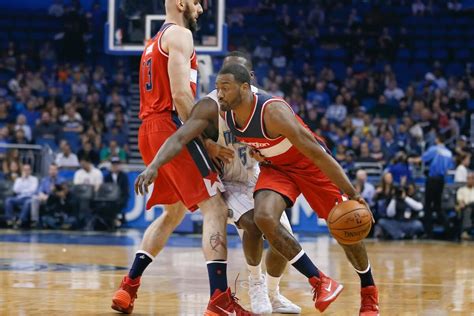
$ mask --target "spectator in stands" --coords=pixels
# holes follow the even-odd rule
[[[34,130],[34,137],[37,143],[57,144],[58,138],[60,134],[61,128],[56,122],[52,122],[50,113],[47,111],[43,111],[41,117],[40,121]],[[52,148],[55,149],[56,147]]]
[[[122,163],[126,161],[126,152],[118,145],[117,141],[113,140],[111,140],[108,147],[104,147],[100,152],[100,161],[102,162],[111,160],[112,157],[118,157]]]
[[[75,104],[69,103],[65,105],[65,114],[61,116],[60,121],[62,123],[64,132],[68,132],[81,133],[83,130],[83,121],[81,116],[76,110]]]
[[[229,25],[229,27],[235,27],[235,25],[239,27],[243,27],[244,25],[244,15],[241,13],[239,9],[235,8],[230,12],[232,13],[227,16]]]
[[[418,162],[429,163],[429,174],[426,180],[425,191],[425,228],[428,238],[432,238],[433,220],[433,213],[436,212],[443,225],[448,225],[448,221],[445,214],[442,209],[441,204],[446,174],[449,169],[453,167],[452,152],[445,146],[443,137],[441,134],[437,134],[436,139],[436,144],[432,146],[423,154],[421,158],[414,158],[413,161]]]
[[[474,204],[474,173],[470,172],[467,177],[466,185],[458,189],[456,196],[457,205],[457,209],[461,216],[462,220],[462,230],[461,239],[466,240],[472,240],[470,233],[473,228]]]
[[[36,126],[36,125],[39,120],[41,116],[40,112],[37,110],[39,103],[38,105],[39,102],[37,98],[30,98],[27,102],[26,107],[27,108],[22,111],[23,116],[25,114],[26,122],[30,128]]]
[[[255,49],[253,53],[253,57],[257,59],[259,62],[263,62],[268,63],[268,62],[272,56],[272,48],[269,43],[269,42],[266,37],[262,36]]]
[[[457,139],[456,144],[454,150],[454,154],[458,156],[473,154],[473,152],[469,145],[467,137],[465,135],[462,135]],[[471,165],[473,161],[474,163],[474,160],[471,160]]]
[[[85,98],[88,92],[88,87],[86,83],[84,81],[83,74],[80,70],[76,70],[73,75],[73,81],[71,85],[72,94],[79,97],[81,101],[86,99]]]
[[[107,113],[105,117],[105,126],[109,129],[113,126],[114,126],[119,117],[125,121],[126,123],[128,120],[128,116],[124,115],[123,110],[120,104],[114,104],[112,107],[111,112]]]
[[[416,188],[412,183],[408,188],[400,187],[394,187],[392,197],[387,207],[386,218],[380,218],[374,228],[374,237],[379,238],[387,238],[396,240],[405,239],[421,236],[424,231],[422,222],[413,215],[413,211],[418,213],[423,210],[423,204],[415,199]]]
[[[372,140],[371,146],[371,150],[370,157],[374,159],[377,162],[384,162],[386,159],[387,154],[383,151],[382,144],[380,138],[376,137]]]
[[[425,4],[421,1],[423,0],[415,0],[412,5],[412,11],[413,15],[424,15],[426,9]]]
[[[18,115],[16,120],[15,131],[19,130],[19,129],[23,130],[26,139],[29,143],[32,139],[32,132],[30,127],[27,123],[26,116],[22,114],[21,114],[19,115]]]
[[[2,129],[0,126],[0,159],[3,163],[3,161],[6,157],[7,151],[6,145],[10,143],[9,136],[9,132],[7,127],[3,127]]]
[[[340,162],[342,167],[346,174],[348,174],[349,177],[352,178],[354,177],[355,169],[355,165],[354,163],[356,155],[353,150],[349,150],[351,149],[345,151],[345,158],[344,160]]]
[[[14,182],[19,176],[20,178],[20,163],[15,160],[11,160],[3,169],[4,175],[4,179],[9,181]]]
[[[22,167],[22,172],[21,177],[17,178],[14,183],[13,190],[16,196],[7,198],[5,204],[5,212],[7,224],[9,227],[13,226],[15,217],[14,214],[15,208],[20,208],[21,211],[16,225],[23,226],[29,222],[30,216],[30,209],[31,205],[29,202],[31,201],[32,197],[37,190],[38,186],[38,178],[31,175],[32,172],[30,164],[24,164]]]
[[[467,181],[468,174],[470,163],[471,165],[471,155],[469,154],[462,154],[456,157],[458,161],[456,171],[455,170],[454,182],[459,182],[463,183]]]
[[[110,173],[105,176],[104,181],[106,183],[113,183],[119,186],[121,194],[120,200],[118,203],[120,211],[122,214],[121,223],[123,224],[125,221],[125,214],[124,212],[130,196],[130,193],[128,177],[121,169],[121,160],[117,157],[112,157],[110,160],[111,164],[111,168]]]
[[[30,143],[26,137],[25,133],[23,129],[19,129],[15,131],[14,136],[12,140],[12,143],[17,144],[21,144],[25,145]]]
[[[371,183],[367,181],[367,173],[364,169],[359,169],[356,173],[356,177],[354,186],[358,192],[371,207],[375,204],[373,200],[375,193],[375,188]]]
[[[405,152],[401,151],[396,154],[391,163],[387,166],[387,171],[391,173],[393,177],[394,183],[398,185],[404,186],[413,180],[411,171],[408,162],[408,158]]]
[[[53,186],[51,192],[48,197],[44,210],[41,214],[41,223],[43,228],[50,229],[56,229],[60,228],[65,229],[69,229],[74,227],[78,224],[77,215],[77,204],[72,195],[66,183],[58,184]]]
[[[97,165],[100,163],[100,159],[99,154],[94,148],[90,140],[88,138],[87,140],[83,142],[82,147],[78,152],[78,156],[77,154],[79,160],[83,157],[88,157],[92,163],[93,165]]]
[[[71,148],[67,141],[63,140],[62,140],[60,144],[60,148],[61,152],[57,154],[55,161],[56,165],[60,168],[76,168],[80,166],[78,158],[77,158],[76,154],[72,153]]]
[[[447,6],[448,10],[455,12],[458,12],[462,10],[462,3],[461,3],[457,0],[451,0],[447,2]]]
[[[391,79],[387,87],[384,92],[384,95],[389,101],[394,100],[398,103],[405,95],[402,89],[397,86],[397,82],[395,79]]]
[[[9,108],[10,108],[9,104],[6,100],[2,99],[0,99],[0,128],[6,127],[7,125],[12,123],[13,121],[14,123],[14,118],[12,112],[14,111],[10,111]]]
[[[64,5],[63,0],[54,0],[54,1],[51,5],[48,10],[49,15],[53,16],[57,18],[62,17],[64,13]]]
[[[338,95],[335,100],[334,104],[330,105],[327,110],[326,113],[325,117],[331,122],[342,123],[340,122],[344,121],[347,115],[347,106],[343,104],[343,99],[342,95]]]
[[[393,180],[393,175],[389,172],[385,172],[382,176],[381,184],[376,188],[374,199],[374,203],[376,211],[374,215],[376,219],[382,217],[386,217],[386,213],[388,204],[392,198],[394,185]]]
[[[83,184],[92,185],[97,192],[100,186],[103,182],[103,176],[100,170],[96,168],[92,163],[88,157],[81,157],[80,164],[81,168],[77,170],[74,174],[73,183],[75,185]]]
[[[55,185],[59,185],[64,183],[65,179],[58,175],[58,166],[53,162],[49,167],[48,172],[48,176],[42,178],[39,185],[38,189],[35,194],[30,201],[31,209],[31,218],[33,222],[38,221],[39,219],[40,209],[41,205],[44,205],[49,197]]]
[[[329,107],[330,101],[330,97],[328,93],[326,91],[326,84],[325,82],[321,80],[316,83],[316,90],[312,92],[309,92],[307,97],[310,102],[318,109],[318,112],[325,113],[326,109]]]
[[[361,139],[359,136],[355,135],[353,135],[350,140],[349,149],[353,151],[355,155],[355,157],[359,157],[360,156],[361,146]]]
[[[375,159],[370,156],[370,151],[369,146],[367,142],[362,142],[360,146],[360,155],[356,158],[356,162],[376,162]]]

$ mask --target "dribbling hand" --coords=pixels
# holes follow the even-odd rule
[[[155,168],[150,168],[150,166],[149,166],[139,175],[138,176],[135,181],[135,193],[140,195],[144,195],[148,193],[148,186],[155,182],[158,172],[159,171]]]
[[[368,204],[365,200],[366,199],[363,199],[361,195],[358,194],[352,197],[349,197],[349,199],[354,200],[365,206],[367,209],[368,210],[372,213]],[[372,222],[375,223],[375,220],[372,214]]]

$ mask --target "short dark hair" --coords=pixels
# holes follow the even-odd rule
[[[220,70],[218,75],[232,74],[234,76],[234,80],[242,84],[247,82],[250,86],[251,82],[250,84],[251,79],[249,71],[243,65],[237,64],[230,64],[225,66]]]
[[[231,57],[235,57],[242,58],[246,60],[246,66],[247,66],[249,70],[253,69],[253,65],[251,56],[248,53],[236,50],[228,53],[225,58]]]

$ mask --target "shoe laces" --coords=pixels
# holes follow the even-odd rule
[[[234,284],[234,286],[235,292],[231,292],[231,297],[232,303],[234,310],[238,316],[250,316],[255,315],[250,312],[246,310],[241,306],[238,304],[239,299],[236,295],[237,291],[237,284],[240,273],[239,273],[236,278]]]
[[[313,297],[313,301],[316,301],[317,299],[317,294],[321,292],[321,288],[323,281],[323,277],[321,276],[320,278],[316,277],[314,277],[317,281],[317,283],[313,287],[312,291]]]
[[[126,282],[124,278],[124,280],[121,286],[122,289],[129,293],[132,299],[136,299],[138,296],[137,297],[137,292],[139,285],[140,284],[137,284],[133,285]]]
[[[266,278],[262,275],[260,279],[257,280],[249,279],[249,293],[250,297],[256,301],[265,301],[268,296],[268,292],[266,286],[265,279]]]
[[[363,295],[362,294],[361,303],[361,311],[378,311],[378,302],[375,293],[368,293]]]

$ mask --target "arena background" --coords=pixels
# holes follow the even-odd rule
[[[289,4],[284,1],[206,1],[209,12],[204,14],[201,23],[201,34],[196,37],[201,66],[200,95],[211,89],[225,52],[236,49],[249,52],[252,56],[259,85],[273,94],[285,97],[311,128],[325,137],[334,154],[353,179],[356,170],[362,168],[368,171],[369,181],[378,187],[383,173],[398,163],[393,160],[401,150],[405,153],[409,180],[417,185],[417,192],[422,200],[427,166],[408,162],[411,158],[419,156],[434,142],[435,131],[444,134],[456,158],[465,152],[471,154],[473,141],[474,81],[473,77],[474,35],[473,1],[430,1],[419,6],[409,1],[296,1]],[[19,148],[19,161],[33,163],[35,176],[46,176],[48,164],[56,159],[62,139],[66,140],[75,154],[82,155],[84,143],[91,143],[95,164],[106,175],[112,155],[119,156],[128,175],[130,187],[142,166],[136,142],[138,101],[137,76],[140,36],[145,33],[144,10],[160,11],[161,1],[24,1],[2,2],[0,44],[2,48],[0,71],[0,98],[3,111],[8,112],[2,120],[3,133],[1,143],[4,187],[8,187],[9,167],[5,163],[12,148]],[[131,195],[124,208],[123,228],[143,228],[161,212],[160,206],[146,214],[143,198]],[[317,221],[303,198],[292,210],[291,216],[296,232],[326,232],[324,223]],[[454,183],[455,164],[445,177],[447,185],[443,197],[443,211],[455,218],[455,193],[460,184]],[[45,110],[58,120],[58,133],[54,139],[37,135],[35,129]],[[188,214],[178,232],[199,232],[199,215]],[[24,115],[28,129],[25,136],[17,135],[18,117]],[[373,157],[372,152],[378,137],[382,146],[382,159]],[[83,119],[69,122],[65,117],[69,107]],[[59,173],[69,181],[73,180],[74,170],[63,170]],[[218,21],[219,2],[225,3],[225,17]],[[218,47],[209,53],[206,48],[216,46],[216,32],[223,32]],[[161,19],[150,21],[148,32],[153,32]],[[361,147],[368,147],[369,157],[361,157]],[[109,9],[112,3],[116,11],[113,18]],[[118,145],[119,149],[110,149],[110,141]],[[438,227],[439,237],[443,238],[443,227]],[[329,109],[330,104],[343,105]],[[47,104],[53,98],[57,104]],[[8,196],[4,191],[2,200]]]

